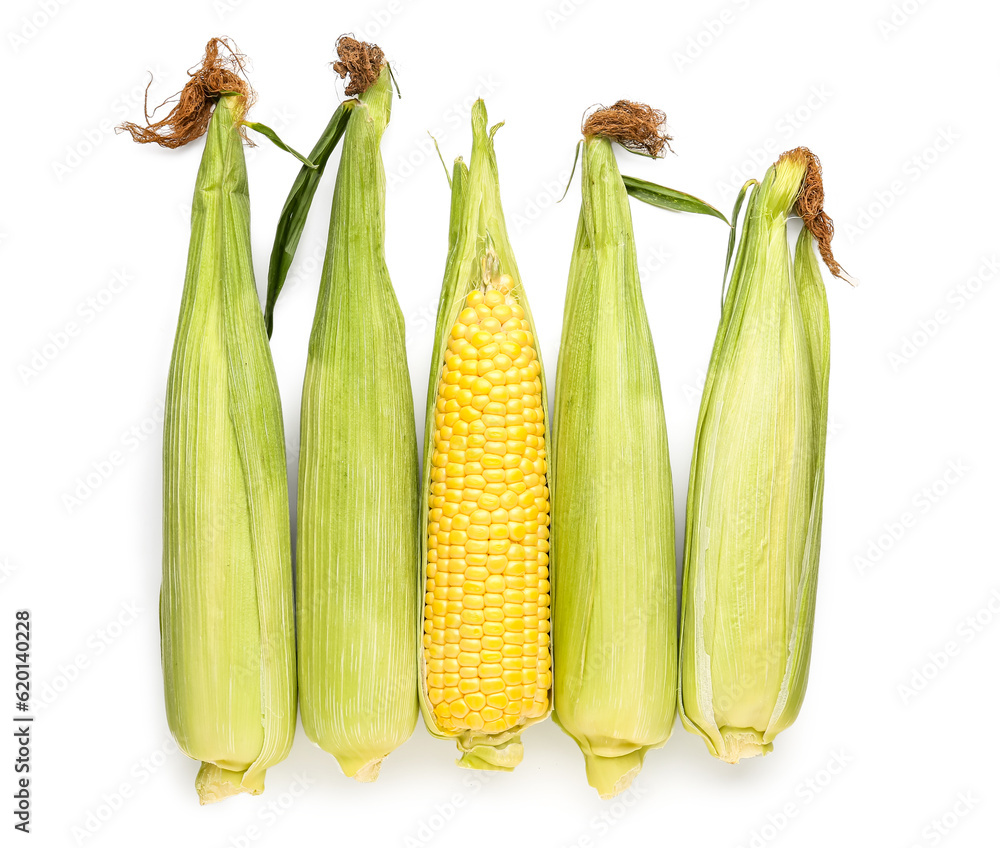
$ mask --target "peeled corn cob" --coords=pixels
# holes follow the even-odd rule
[[[493,138],[497,126],[488,131],[485,105],[479,100],[472,110],[473,152],[469,169],[458,159],[452,184],[451,248],[441,296],[428,399],[422,510],[426,532],[423,550],[424,613],[422,618],[421,705],[427,727],[435,736],[456,738],[462,756],[458,763],[467,767],[510,770],[522,760],[521,730],[549,714],[551,677],[548,561],[549,496],[546,461],[547,404],[544,379],[530,314],[506,232],[500,201]]]
[[[843,275],[829,248],[833,225],[822,211],[822,185],[818,161],[803,147],[784,154],[752,193],[704,389],[689,488],[682,612],[680,712],[686,728],[702,736],[712,754],[730,763],[771,751],[775,736],[794,721],[804,697],[810,656],[820,542],[829,366],[829,323],[825,292],[813,250],[814,236],[833,274]],[[792,263],[786,239],[787,218],[795,209],[805,220]]]
[[[417,492],[418,478],[414,410],[405,349],[403,320],[384,261],[385,178],[379,144],[390,117],[392,96],[390,72],[380,49],[344,36],[338,43],[339,61],[334,69],[351,76],[348,92],[360,94],[348,115],[333,204],[329,235],[303,389],[298,503],[297,611],[300,703],[303,725],[309,739],[336,757],[345,774],[365,783],[377,779],[382,759],[410,736],[417,720],[416,638],[417,592],[414,569],[418,556]],[[276,255],[283,250],[280,230]]]
[[[663,116],[645,105],[621,102],[592,114],[585,123],[582,156],[582,204],[572,258],[556,384],[553,519],[557,589],[555,607],[555,721],[575,739],[585,755],[588,780],[605,799],[626,789],[640,770],[647,750],[662,746],[671,734],[676,709],[677,657],[673,496],[664,411],[654,347],[642,297],[628,197],[612,150],[612,139],[658,153],[666,141],[660,130]]]
[[[163,578],[160,607],[162,657],[168,722],[181,750],[203,763],[195,783],[203,804],[241,792],[261,793],[266,769],[288,756],[295,728],[295,664],[287,484],[281,406],[251,262],[248,188],[240,125],[252,93],[237,73],[241,66],[238,52],[226,60],[218,54],[228,43],[214,38],[208,45],[204,63],[185,88],[177,107],[163,122],[147,127],[125,124],[136,140],[174,148],[208,132],[194,195],[189,259],[165,401],[164,460]]]

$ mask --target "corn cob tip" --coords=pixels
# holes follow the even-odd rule
[[[361,95],[376,82],[385,63],[384,52],[375,44],[359,41],[348,35],[342,35],[337,41],[336,46],[338,61],[331,63],[334,71],[343,79],[350,76],[344,93],[351,97]]]
[[[504,740],[471,734],[467,734],[468,738],[459,738],[456,744],[463,755],[455,763],[461,767],[479,770],[512,771],[523,760],[523,747],[518,733]]]
[[[224,769],[213,763],[203,762],[196,777],[195,786],[199,796],[199,804],[204,805],[218,802],[230,797],[243,793],[258,795],[262,793],[264,788],[263,777],[246,782],[246,773]]]
[[[585,752],[586,775],[589,783],[598,793],[602,800],[608,800],[615,797],[629,788],[642,768],[645,752],[644,748],[619,756],[607,757]]]
[[[137,143],[154,143],[166,148],[177,148],[197,139],[207,131],[215,102],[224,94],[237,94],[241,96],[236,120],[242,119],[257,96],[245,78],[246,58],[229,39],[215,37],[208,42],[201,65],[189,73],[189,80],[176,96],[178,102],[161,121],[151,122],[152,114],[144,107],[146,126],[126,121],[116,127],[116,132],[128,132]],[[253,143],[245,134],[245,130],[241,127],[240,132],[247,144],[253,147]],[[168,98],[157,109],[173,99]]]
[[[599,107],[586,116],[582,125],[582,132],[585,137],[600,136],[611,139],[630,151],[637,152],[644,152],[653,157],[658,157],[665,147],[672,150],[669,143],[673,138],[665,131],[666,114],[643,103],[624,100],[620,100],[609,107]]]
[[[345,768],[346,775],[354,778],[358,783],[372,783],[376,781],[380,773],[381,766],[384,760],[384,756],[367,763],[358,768],[352,773]],[[341,765],[344,768],[343,762]]]
[[[847,274],[833,256],[831,244],[834,233],[834,226],[831,218],[824,210],[824,192],[821,163],[817,156],[807,147],[801,146],[785,152],[779,159],[777,163],[790,162],[805,168],[795,206],[796,212],[801,216],[804,225],[815,239],[821,256],[832,274],[854,285],[855,281]]]
[[[773,750],[773,743],[764,743],[761,733],[753,729],[743,729],[721,728],[724,749],[716,755],[726,763],[737,764],[742,760],[765,755]]]

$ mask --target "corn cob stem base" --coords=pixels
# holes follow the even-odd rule
[[[238,794],[245,793],[257,796],[264,791],[263,772],[255,772],[260,776],[258,780],[251,779],[249,784],[245,782],[245,772],[235,771],[222,768],[213,763],[203,762],[196,777],[195,785],[199,796],[200,804],[204,805],[217,802]]]
[[[725,749],[718,754],[726,763],[735,764],[744,759],[765,755],[773,750],[773,743],[765,743],[760,732],[751,728],[738,728],[724,727],[720,729]]]
[[[371,783],[376,781],[379,775],[381,766],[385,758],[384,755],[376,760],[370,761],[359,766],[350,763],[346,764],[342,761],[338,760],[346,776],[353,777],[358,783]]]
[[[588,753],[584,753],[588,783],[598,791],[600,797],[605,800],[615,797],[629,787],[642,768],[646,747],[625,754],[609,757]]]
[[[523,757],[523,746],[520,740],[520,734],[511,734],[508,740],[499,739],[496,735],[486,736],[468,733],[458,738],[457,745],[463,755],[455,763],[462,767],[480,770],[511,771],[520,763]]]

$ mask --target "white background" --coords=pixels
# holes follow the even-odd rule
[[[3,273],[0,391],[3,412],[0,502],[0,631],[9,635],[0,668],[0,717],[13,714],[13,612],[32,610],[37,714],[33,752],[34,842],[47,846],[368,844],[379,845],[780,845],[981,846],[995,843],[1000,824],[995,746],[1000,608],[996,529],[997,89],[997,7],[985,2],[729,0],[701,3],[365,1],[353,4],[227,0],[146,5],[122,0],[10,0],[0,17],[5,105],[0,251]],[[425,131],[434,132],[447,159],[469,152],[468,106],[484,94],[492,119],[508,121],[496,139],[507,220],[534,313],[552,392],[566,278],[579,202],[578,182],[558,207],[584,108],[627,96],[665,109],[677,151],[659,163],[620,153],[622,170],[690,191],[730,212],[736,187],[790,147],[807,144],[823,161],[836,255],[861,286],[827,279],[833,342],[825,528],[811,680],[799,721],[777,739],[773,755],[732,767],[716,761],[678,724],[666,748],[651,753],[626,803],[602,803],[585,781],[582,755],[551,721],[526,732],[524,761],[514,774],[490,776],[456,769],[452,744],[431,739],[422,727],[387,760],[376,785],[356,785],[300,733],[289,759],[268,772],[266,794],[199,809],[193,787],[196,764],[171,748],[162,703],[156,610],[160,575],[160,412],[187,254],[189,205],[202,142],[176,152],[138,146],[109,130],[122,119],[142,120],[141,94],[151,68],[153,103],[179,89],[212,35],[229,35],[253,59],[249,77],[261,96],[254,115],[308,151],[343,94],[328,64],[337,35],[349,31],[383,46],[403,87],[383,147],[388,177],[388,263],[404,314],[418,428],[422,425],[434,313],[445,258],[449,189]],[[632,210],[670,431],[678,527],[682,527],[689,461],[703,373],[715,333],[727,230],[720,221],[635,206]],[[300,389],[333,188],[332,169],[319,192],[277,315],[273,347],[283,399],[294,493]],[[261,293],[276,217],[299,164],[264,140],[249,156],[255,261]],[[3,730],[2,829],[12,829],[13,746]],[[117,452],[111,474],[93,476]]]

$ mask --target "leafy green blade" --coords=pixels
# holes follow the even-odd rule
[[[275,305],[294,257],[312,201],[328,160],[345,132],[351,114],[357,103],[356,99],[343,102],[334,113],[308,158],[309,164],[304,164],[293,183],[280,215],[270,258],[268,273],[268,287],[265,310],[265,324],[269,339],[273,331],[273,316]]]
[[[622,179],[629,195],[641,201],[657,207],[672,211],[711,215],[729,224],[727,217],[720,211],[706,202],[692,195],[686,193],[637,178],[623,175]]]

